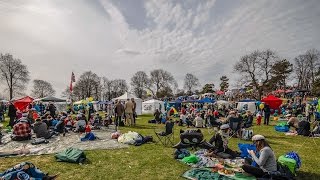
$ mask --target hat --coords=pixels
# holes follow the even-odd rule
[[[265,139],[265,137],[261,135],[256,135],[252,137],[252,141],[266,140]]]
[[[61,119],[62,120],[66,119],[67,117],[66,116],[62,116]]]
[[[221,126],[220,129],[223,130],[229,129],[231,127],[227,124],[225,124]]]
[[[291,114],[287,114],[286,117],[291,117],[292,115]]]
[[[29,110],[36,111],[36,109],[34,108],[32,108]]]

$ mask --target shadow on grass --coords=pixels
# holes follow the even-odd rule
[[[310,173],[306,172],[298,171],[297,175],[298,173],[298,175],[296,179],[303,180],[319,180],[320,178],[320,174]]]
[[[143,125],[137,125],[135,126],[130,126],[120,127],[120,129],[126,129],[124,128],[133,129],[141,129],[139,130],[143,129],[148,130],[146,129],[152,130],[156,128],[157,128],[157,126]]]

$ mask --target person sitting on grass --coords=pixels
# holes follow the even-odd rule
[[[0,180],[40,180],[38,179],[45,180],[53,180],[57,178],[57,175],[52,176],[48,176],[50,175],[44,173],[38,169],[31,163],[27,162],[23,162],[9,169],[2,173],[0,173]]]
[[[85,119],[85,116],[84,118],[81,114],[77,116],[78,121],[77,121],[75,125],[76,129],[75,127],[75,132],[79,132],[81,133],[85,132],[85,130],[87,123]]]
[[[54,132],[50,132],[46,123],[44,122],[39,118],[37,118],[33,128],[34,133],[35,133],[37,138],[41,138],[50,139],[54,134]]]
[[[157,110],[154,112],[154,115],[156,123],[160,124],[161,122],[161,118],[160,117],[161,113],[160,113],[159,109],[155,109]]]
[[[21,141],[30,140],[31,138],[31,128],[29,123],[28,120],[24,119],[20,119],[13,127],[13,131],[12,140],[15,141]]]
[[[232,150],[228,147],[229,140],[230,138],[229,133],[230,135],[229,130],[230,128],[228,124],[225,124],[220,127],[220,131],[213,136],[210,140],[209,143],[213,145],[214,145],[213,151],[212,153],[222,158],[233,158],[231,159],[238,157],[239,155],[238,153]]]
[[[64,136],[66,132],[64,121],[66,117],[64,116],[62,116],[56,125],[54,129],[55,132],[59,133],[63,133]]]
[[[247,111],[246,113],[246,117],[245,121],[243,125],[243,128],[248,128],[252,126],[253,122],[253,116],[251,112],[252,111]]]
[[[242,169],[247,173],[251,174],[257,178],[263,178],[267,176],[269,172],[276,172],[277,170],[277,166],[276,157],[273,151],[267,142],[264,136],[260,135],[256,135],[254,136],[253,136],[252,140],[255,145],[260,156],[258,158],[254,151],[250,150],[248,152],[251,156],[253,160],[258,166],[259,167],[255,167],[247,164],[243,165]]]
[[[72,130],[74,127],[75,123],[71,115],[67,115],[69,116],[65,119],[64,124],[65,122],[65,126],[68,130]]]
[[[204,120],[201,118],[199,112],[196,116],[196,118],[194,120],[194,124],[196,128],[203,128],[204,126]]]

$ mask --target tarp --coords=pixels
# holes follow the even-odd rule
[[[142,114],[152,114],[154,113],[156,109],[160,110],[160,112],[165,113],[165,109],[164,102],[162,101],[157,100],[153,99],[152,100],[146,101],[142,103]]]
[[[142,99],[138,98],[133,95],[126,92],[126,93],[121,96],[117,98],[112,99],[113,101],[118,100],[126,102],[128,98],[129,99],[134,98],[134,99],[136,103],[136,111],[137,115],[142,115]]]
[[[206,98],[199,100],[198,103],[214,103],[215,101],[214,100],[207,97]]]
[[[277,110],[279,110],[280,105],[281,107],[282,101],[282,100],[272,95],[269,95],[269,96],[261,100],[263,102],[269,105],[270,109]]]
[[[13,103],[14,105],[18,110],[23,111],[27,110],[28,107],[30,103],[32,103],[34,99],[28,96],[25,97],[17,100],[16,99]]]
[[[242,100],[238,101],[240,102],[256,102],[256,100],[248,99],[244,99]]]
[[[55,97],[49,96],[47,97],[37,99],[33,100],[36,102],[38,101],[47,102],[66,102],[66,100],[64,99],[60,99]]]

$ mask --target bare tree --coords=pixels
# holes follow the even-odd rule
[[[134,75],[131,79],[131,86],[133,91],[137,97],[142,98],[145,91],[146,86],[147,87],[149,79],[148,78],[147,74],[143,71],[139,71],[134,74]]]
[[[267,84],[271,77],[271,73],[272,67],[277,59],[276,53],[270,50],[260,51],[256,50],[250,54],[242,57],[240,59],[234,66],[234,70],[242,75],[244,79],[252,84],[253,87],[257,90],[258,90],[258,95],[260,100],[263,92],[263,86]]]
[[[268,82],[271,77],[271,74],[272,68],[274,64],[278,59],[278,58],[275,52],[270,50],[271,49],[268,49],[264,51],[257,51],[253,52],[256,53],[256,57],[258,58],[258,62],[259,66],[258,67],[260,71],[259,75],[261,79],[264,79],[264,84]]]
[[[160,90],[162,90],[168,87],[172,87],[176,88],[177,86],[177,84],[173,76],[168,72],[162,69],[157,69],[150,72],[150,79],[148,83],[148,87],[147,88],[152,92],[154,96],[157,96]]]
[[[294,69],[298,80],[298,88],[301,89],[309,89],[310,87],[310,78],[311,74],[309,69],[308,62],[306,56],[307,55],[299,55],[294,59],[295,63]]]
[[[320,52],[318,50],[314,49],[312,49],[308,50],[305,54],[305,56],[310,73],[311,77],[311,83],[314,84],[315,80],[315,74],[316,74],[318,69],[320,65]]]
[[[55,95],[55,91],[52,86],[51,83],[48,82],[43,80],[37,80],[37,79],[32,82],[34,83],[32,93],[34,97],[38,98],[42,98],[48,96],[53,96]]]
[[[109,102],[112,98],[112,81],[105,77],[102,77],[102,95],[104,100],[109,100]]]
[[[92,97],[95,99],[100,99],[101,94],[101,90],[100,77],[94,73],[90,71],[87,71],[81,75],[79,79],[75,85],[73,89],[73,95],[74,95],[76,99],[81,100],[79,99],[84,99],[88,97]]]
[[[116,80],[112,80],[111,85],[112,85],[111,87],[112,97],[115,98],[122,95],[126,92],[128,91],[128,86],[126,82],[126,80],[122,79],[114,79]]]
[[[190,73],[187,73],[184,80],[184,87],[187,91],[188,94],[191,95],[193,90],[200,85],[199,80],[196,76]]]
[[[17,94],[22,93],[29,81],[29,72],[26,65],[22,64],[21,60],[19,59],[14,59],[12,55],[8,54],[0,54],[0,76],[1,80],[5,81],[8,87],[10,100],[11,99],[12,99],[15,94]]]

